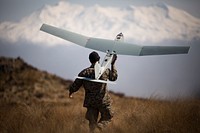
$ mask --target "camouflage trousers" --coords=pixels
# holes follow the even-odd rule
[[[103,128],[104,128],[110,123],[113,116],[113,112],[110,107],[111,106],[107,106],[105,107],[95,108],[91,107],[87,107],[87,110],[85,118],[89,121],[89,124],[90,132],[94,132],[94,131],[97,127],[101,132]],[[100,118],[98,121],[99,113],[100,114]]]

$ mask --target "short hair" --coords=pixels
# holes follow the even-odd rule
[[[91,63],[95,63],[100,60],[100,57],[97,52],[94,51],[89,54],[89,59]]]

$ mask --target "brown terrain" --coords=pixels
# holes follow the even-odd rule
[[[0,57],[0,132],[3,133],[68,133],[81,132],[85,133],[89,131],[88,126],[88,121],[84,118],[86,109],[82,107],[84,96],[84,91],[82,87],[78,92],[74,94],[72,99],[68,98],[68,88],[72,81],[63,79],[59,77],[37,69],[26,63],[20,58],[10,58]],[[127,97],[122,94],[110,92],[113,102],[113,107],[115,114],[111,124],[102,132],[119,133],[200,133],[200,101],[196,99],[179,100],[167,101],[155,99],[154,98],[146,99]]]

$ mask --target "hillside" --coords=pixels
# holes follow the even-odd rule
[[[29,104],[41,102],[49,102],[66,103],[68,102],[66,97],[68,96],[66,90],[69,85],[72,81],[65,80],[55,75],[50,74],[44,71],[41,71],[31,66],[25,62],[20,58],[15,58],[17,59],[10,58],[0,57],[0,99],[11,103],[24,103]]]
[[[67,88],[72,81],[65,80],[59,77],[37,69],[24,62],[21,58],[15,58],[17,59],[1,57],[0,62],[0,132],[5,133],[13,132],[16,133],[61,133],[88,132],[88,121],[84,119],[86,109],[82,107],[84,95],[83,89],[73,95],[74,97],[71,99],[68,98],[68,93]],[[103,132],[118,133],[189,133],[187,132],[196,133],[200,133],[200,101],[195,99],[191,100],[163,101],[152,99],[142,99],[126,97],[122,94],[110,93],[113,100],[113,109],[115,113],[112,122]]]

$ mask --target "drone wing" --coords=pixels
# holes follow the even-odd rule
[[[74,77],[76,78],[85,80],[93,82],[104,83],[112,84],[116,84],[117,83],[107,80],[99,80],[98,78],[98,80],[84,77]]]
[[[127,55],[142,56],[153,55],[157,55],[176,54],[187,54],[189,50],[190,47],[188,46],[144,46],[133,44],[126,43],[124,42],[111,40],[105,39],[94,38],[85,36],[72,32],[55,27],[45,24],[44,23],[40,29],[41,30],[48,33],[58,37],[69,41],[84,47],[100,51],[105,52],[108,50],[113,51],[114,51],[118,54]]]

